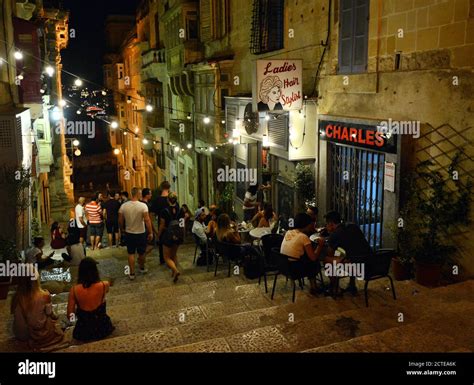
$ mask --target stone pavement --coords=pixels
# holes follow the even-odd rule
[[[157,251],[153,250],[148,259],[149,274],[138,275],[134,282],[124,275],[127,257],[125,248],[88,251],[88,255],[98,259],[102,278],[114,278],[114,284],[107,297],[107,307],[116,329],[111,337],[104,340],[83,344],[71,339],[68,329],[68,346],[54,347],[61,352],[426,352],[474,351],[474,329],[472,323],[474,312],[474,280],[434,289],[424,288],[411,281],[395,282],[398,300],[393,300],[387,280],[374,281],[369,284],[369,308],[365,307],[363,292],[355,297],[349,295],[336,299],[322,296],[316,297],[309,295],[307,286],[304,290],[297,289],[296,303],[291,303],[291,284],[286,284],[284,278],[279,278],[274,301],[265,292],[263,282],[259,287],[258,280],[248,280],[241,274],[228,277],[226,265],[221,265],[215,278],[213,270],[206,272],[206,267],[193,266],[194,244],[184,244],[178,252],[181,274],[178,284],[173,284],[170,272],[166,267],[159,265]],[[8,301],[0,301],[0,351],[28,351],[27,347],[15,341],[10,331],[12,318],[9,313],[10,293]],[[64,320],[66,316],[67,292],[55,294],[53,300],[55,310]],[[57,291],[66,290],[71,285],[53,288]],[[268,279],[270,292],[272,279]]]

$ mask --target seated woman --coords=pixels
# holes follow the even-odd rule
[[[257,226],[259,228],[268,228],[272,227],[276,223],[277,219],[276,213],[273,210],[273,208],[271,204],[265,204],[265,208],[262,217],[261,217]]]
[[[70,322],[77,321],[73,332],[73,336],[76,340],[83,341],[99,340],[108,336],[113,332],[114,328],[110,318],[106,313],[106,307],[105,296],[109,289],[110,283],[106,281],[101,281],[97,267],[97,263],[93,258],[87,257],[80,262],[78,276],[78,284],[72,287],[70,291],[67,309],[68,318]]]
[[[311,235],[314,231],[314,225],[309,215],[305,213],[297,214],[294,221],[294,229],[287,231],[281,246],[280,253],[299,260],[297,261],[290,260],[291,263],[299,263],[297,268],[304,276],[309,278],[311,286],[310,292],[314,295],[318,293],[319,291],[316,285],[316,275],[320,268],[318,260],[324,247],[324,239],[320,238],[318,240],[318,245],[316,251],[313,249],[311,241],[308,235]]]
[[[221,214],[217,220],[217,225],[216,236],[218,241],[233,244],[240,245],[240,257],[242,258],[249,255],[253,255],[258,256],[258,254],[254,248],[249,244],[242,244],[240,235],[237,230],[235,224],[231,224],[231,218],[226,214]]]
[[[80,230],[76,227],[69,227],[67,240],[67,247],[66,245],[67,253],[62,254],[63,259],[68,262],[70,266],[79,266],[80,262],[86,257],[84,246],[80,241]]]
[[[31,349],[41,349],[59,343],[63,341],[64,334],[57,321],[57,316],[53,313],[50,292],[41,288],[39,276],[34,279],[29,276],[24,276],[19,278],[18,286],[11,304],[11,312],[14,316],[13,327],[13,331],[15,336],[18,340],[27,342]],[[35,271],[36,275],[39,272]]]
[[[66,242],[65,235],[62,231],[60,224],[58,222],[54,222],[51,227],[51,247],[54,249],[61,249],[66,247]]]
[[[211,218],[211,219],[208,224],[207,227],[206,231],[208,238],[214,238],[216,235],[217,225],[217,221],[218,217],[222,214],[221,210],[216,208],[213,212]]]

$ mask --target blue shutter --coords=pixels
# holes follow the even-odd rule
[[[339,44],[339,73],[346,74],[351,73],[352,65],[353,43],[354,18],[353,9],[353,0],[341,0],[340,7]]]
[[[352,69],[352,73],[359,73],[366,72],[367,68],[368,44],[369,10],[369,0],[354,0],[354,25],[353,46]]]
[[[367,68],[368,42],[368,34],[369,6],[370,0],[341,0],[340,9],[339,63],[339,73],[344,74],[365,72]]]

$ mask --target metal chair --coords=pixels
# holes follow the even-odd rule
[[[234,244],[220,241],[216,240],[215,243],[216,252],[215,259],[216,257],[215,266],[215,277],[217,273],[219,257],[221,256],[224,263],[226,257],[228,261],[228,277],[230,277],[231,270],[231,266],[232,262],[238,263],[241,259],[241,249],[239,244]]]
[[[276,274],[278,270],[276,260],[273,258],[272,249],[275,248],[279,250],[283,241],[283,235],[279,234],[268,234],[261,237],[263,256],[262,254],[261,260],[260,271],[259,284],[260,286],[262,276],[264,277],[265,291],[268,294],[267,280],[267,276]]]
[[[292,302],[295,302],[296,288],[296,281],[297,279],[302,290],[303,288],[303,284],[302,280],[305,276],[302,273],[300,268],[301,264],[300,260],[280,253],[278,248],[274,248],[271,250],[272,256],[276,263],[277,271],[275,275],[272,291],[271,299],[273,300],[275,292],[278,275],[283,275],[292,281],[293,289]]]

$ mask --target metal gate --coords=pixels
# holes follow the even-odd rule
[[[330,191],[332,208],[340,213],[345,222],[352,222],[359,225],[370,245],[374,250],[380,248],[382,240],[383,216],[383,179],[385,154],[376,152],[368,151],[352,147],[331,144],[330,159]]]

